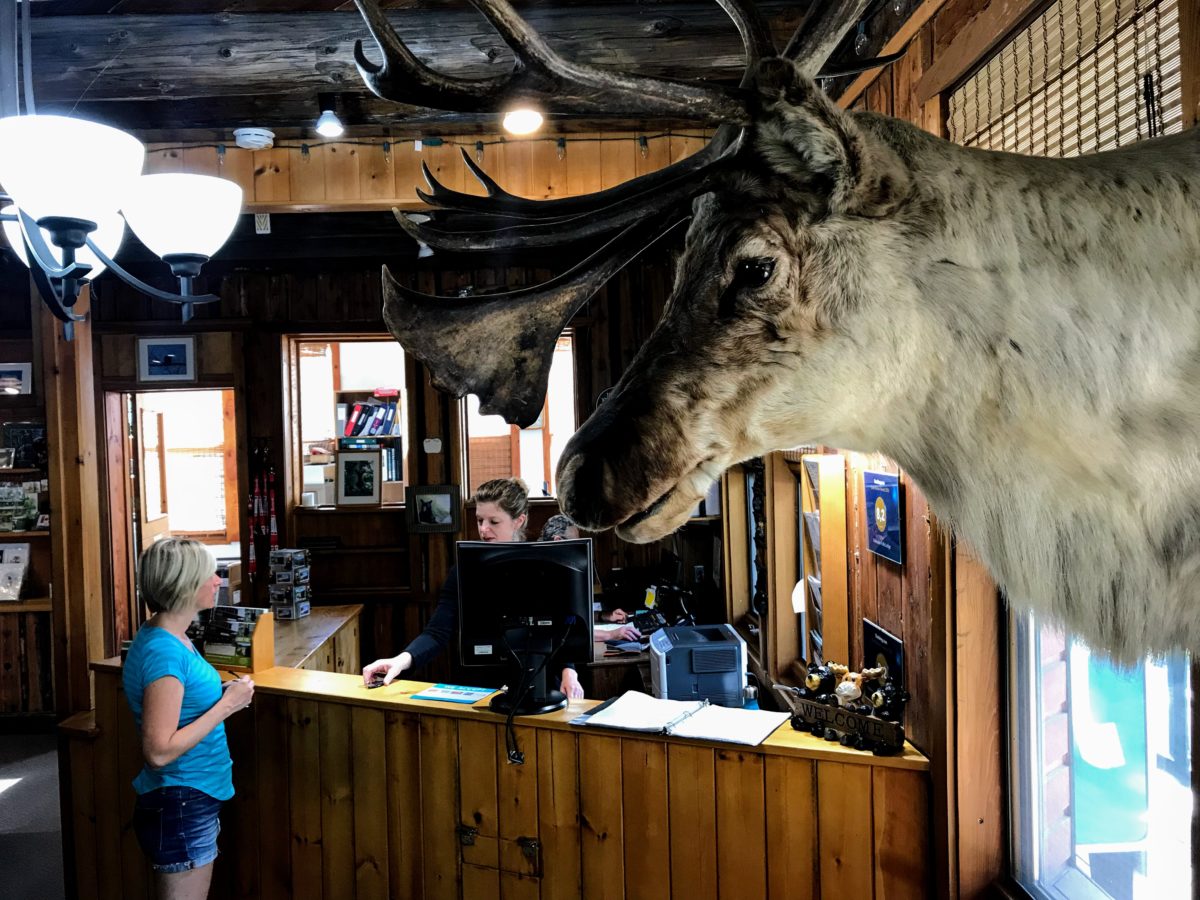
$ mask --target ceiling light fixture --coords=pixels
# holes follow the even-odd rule
[[[343,134],[345,129],[336,112],[337,104],[337,95],[333,93],[319,93],[318,98],[319,115],[314,126],[317,133],[326,138],[334,138],[339,137]]]
[[[529,108],[519,108],[508,111],[504,116],[502,123],[505,130],[512,134],[519,135],[531,134],[539,129],[543,122],[543,115],[536,110]]]
[[[41,297],[52,314],[63,322],[64,336],[71,338],[74,323],[86,316],[73,311],[83,285],[108,268],[143,294],[179,305],[184,322],[190,319],[194,304],[218,301],[218,295],[193,295],[193,282],[204,264],[229,238],[241,210],[242,190],[236,183],[215,177],[182,173],[141,175],[146,150],[140,141],[127,133],[105,125],[64,116],[28,115],[0,118],[0,221],[9,244],[30,270]],[[178,295],[152,287],[124,270],[113,259],[121,244],[126,224],[167,264],[181,285]]]

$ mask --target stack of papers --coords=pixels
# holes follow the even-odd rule
[[[705,701],[681,701],[655,698],[640,692],[630,691],[598,711],[573,720],[573,724],[607,727],[683,737],[743,744],[754,746],[759,744],[789,718],[788,713],[730,708],[712,705]]]

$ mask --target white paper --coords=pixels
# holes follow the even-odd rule
[[[680,701],[655,698],[641,692],[629,691],[605,709],[588,717],[587,724],[641,731],[661,733],[671,724],[703,707],[705,701]]]
[[[670,728],[667,732],[674,736],[736,743],[757,746],[789,718],[789,713],[724,707],[715,705],[708,705]]]

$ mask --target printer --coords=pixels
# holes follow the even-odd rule
[[[729,624],[714,625],[670,626],[661,628],[650,636],[649,649],[652,689],[655,697],[678,700],[704,699],[723,707],[743,707],[747,679],[746,672],[747,658],[746,643]]]

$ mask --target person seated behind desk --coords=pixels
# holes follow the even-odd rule
[[[613,629],[606,629],[596,632],[596,639],[608,641],[628,641],[639,640],[641,636],[637,628],[628,623],[629,616],[623,609],[616,609],[610,612],[602,612],[597,615],[598,623],[615,623],[621,627]],[[555,514],[547,520],[539,537],[539,541],[556,541],[577,539],[582,536],[578,527],[570,518],[562,514]]]
[[[370,684],[373,678],[382,675],[384,684],[389,684],[404,671],[422,665],[444,650],[454,637],[458,622],[458,574],[455,565],[449,571],[440,593],[438,603],[425,629],[397,656],[374,661],[362,669],[364,683]],[[480,540],[487,542],[518,542],[524,540],[524,527],[528,517],[528,498],[526,484],[520,478],[499,478],[483,483],[473,496],[476,506],[476,521]],[[562,669],[560,690],[569,698],[584,698],[584,692],[574,666],[569,664]]]

